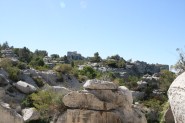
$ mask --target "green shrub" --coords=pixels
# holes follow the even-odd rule
[[[86,61],[84,60],[76,60],[74,61],[73,61],[75,66],[82,65],[86,64]]]
[[[59,94],[57,94],[54,92],[50,90],[42,90],[35,93],[34,93],[30,95],[24,100],[22,104],[25,106],[33,106],[39,111],[41,115],[41,119],[45,121],[49,121],[52,116],[57,113],[62,112],[66,109],[62,101],[63,95]]]
[[[37,58],[33,58],[29,64],[33,67],[40,66],[44,66],[44,62],[42,58],[40,57],[35,57]]]
[[[44,83],[41,77],[33,77],[33,79],[36,83],[38,87],[43,87],[44,85]]]
[[[9,75],[9,78],[14,81],[16,81],[20,80],[19,76],[20,72],[20,70],[16,67],[9,67],[6,69]]]
[[[83,82],[87,80],[88,78],[87,77],[83,75],[79,75],[77,79],[80,81],[78,82]]]
[[[94,79],[97,75],[97,72],[91,67],[87,66],[83,68],[84,69],[79,71],[81,75],[85,75],[86,76],[90,79]]]
[[[58,72],[67,73],[71,73],[72,68],[70,64],[60,64],[56,65],[53,69]]]
[[[118,60],[114,59],[108,59],[106,62],[107,66],[114,68],[125,68],[126,65],[124,60],[122,59]]]
[[[167,92],[167,91],[169,88],[169,87],[176,77],[175,73],[172,72],[167,70],[163,70],[160,72],[159,87],[160,91]]]
[[[6,70],[6,68],[11,67],[13,66],[13,62],[9,59],[4,58],[2,59],[1,59],[0,63],[0,67]]]
[[[101,73],[99,78],[98,79],[106,81],[114,81],[116,79],[115,75],[111,72],[103,72],[105,73]]]
[[[18,62],[16,66],[20,69],[23,70],[23,69],[27,69],[28,68],[27,64],[22,62]]]
[[[22,101],[21,105],[24,107],[35,107],[33,105],[33,101],[31,100],[31,96],[30,95],[28,96]]]
[[[160,100],[154,99],[150,99],[143,102],[143,103],[146,107],[154,109],[160,111],[158,110],[162,110],[161,109],[162,102]]]
[[[162,106],[162,111],[160,113],[160,118],[159,116],[160,122],[161,123],[165,123],[164,118],[165,112],[166,112],[169,107],[170,109],[170,105],[168,101],[166,101]]]
[[[57,72],[57,80],[55,81],[59,82],[63,82],[64,79],[63,78],[62,73]]]
[[[49,70],[49,66],[47,65],[43,65],[45,66],[36,66],[34,67],[36,70],[43,71]]]
[[[127,86],[125,84],[125,80],[121,78],[116,78],[116,80],[115,78],[113,82],[119,85],[120,86]]]
[[[129,76],[128,78],[124,80],[125,82],[125,86],[129,88],[130,89],[134,89],[138,86],[137,83],[140,79],[139,77],[135,76]]]

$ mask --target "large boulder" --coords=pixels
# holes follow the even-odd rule
[[[37,91],[37,88],[32,85],[29,84],[23,81],[19,81],[13,85],[20,91],[26,94],[29,94],[34,92]]]
[[[34,108],[25,108],[27,109],[23,109],[22,112],[23,118],[25,122],[27,122],[33,120],[38,120],[40,117],[40,113]]]
[[[111,103],[105,102],[104,102],[100,100],[94,95],[90,93],[87,93],[74,91],[64,96],[63,99],[64,105],[71,108],[85,109],[98,110],[107,110],[116,109],[118,106]]]
[[[113,90],[118,89],[118,86],[115,84],[111,82],[98,80],[96,79],[92,79],[94,80],[87,80],[87,82],[82,86],[86,89],[92,89],[99,90],[97,89],[106,90]]]
[[[9,104],[1,102],[0,103],[0,123],[23,123],[23,119],[21,115],[20,115],[14,110],[10,108]]]
[[[168,95],[171,108],[172,112],[174,116],[174,119],[176,123],[184,123],[185,121],[185,72],[183,73],[176,78],[171,85],[168,91]]]

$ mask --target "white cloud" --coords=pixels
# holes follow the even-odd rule
[[[66,4],[62,1],[60,2],[60,6],[62,9],[66,8]]]
[[[80,4],[81,8],[85,9],[86,7],[87,9],[87,0],[80,0]]]

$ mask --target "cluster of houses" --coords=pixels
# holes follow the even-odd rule
[[[17,60],[19,59],[17,55],[15,54],[11,48],[6,49],[2,50],[1,49],[0,55],[1,53],[1,58],[9,58],[13,60]],[[81,60],[85,58],[79,53],[76,52],[78,51],[72,51],[74,52],[69,51],[68,53],[67,51],[67,58],[69,61],[76,60]],[[44,63],[50,66],[52,66],[58,63],[63,63],[65,62],[61,60],[57,60],[50,58],[52,57],[46,56],[43,58]]]
[[[82,60],[85,58],[80,54],[76,52],[78,51],[72,51],[74,52],[69,51],[68,53],[67,51],[67,56],[66,56],[68,61],[71,62],[69,61],[76,60]],[[57,63],[65,63],[65,61],[60,59],[58,60],[50,58],[52,57],[46,56],[43,58],[43,60],[45,64],[50,66],[51,67],[55,66]]]

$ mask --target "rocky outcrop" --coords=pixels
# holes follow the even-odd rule
[[[22,81],[18,81],[18,82],[14,84],[15,87],[22,92],[26,94],[29,94],[34,92],[37,91],[37,88],[35,87],[34,86]]]
[[[10,108],[9,104],[0,102],[0,123],[23,123],[23,119],[22,116],[17,113],[15,112],[17,111],[15,111]]]
[[[139,61],[135,61],[134,64],[136,68],[140,75],[141,74],[142,75],[147,73],[152,74],[161,72],[159,71],[161,70],[169,70],[169,65],[155,64],[148,64],[145,62]]]
[[[70,94],[65,95],[63,99],[64,105],[68,107],[67,111],[60,115],[56,123],[109,123],[147,123],[146,119],[143,113],[138,109],[132,106],[133,101],[131,92],[125,87],[123,86],[118,87],[117,85],[111,82],[106,81],[94,80],[88,80],[84,85],[85,90],[79,91],[75,91],[68,93]]]
[[[176,78],[171,85],[168,91],[168,96],[171,108],[174,118],[175,122],[178,123],[184,123],[185,121],[185,111],[184,113],[185,109],[185,72],[183,73]]]

